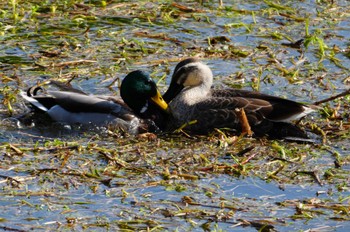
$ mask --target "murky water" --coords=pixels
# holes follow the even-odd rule
[[[169,2],[112,2],[103,7],[92,1],[77,1],[83,5],[58,1],[50,5],[28,1],[17,6],[18,20],[13,20],[13,8],[1,2],[0,43],[0,144],[1,154],[0,175],[1,195],[0,228],[22,231],[33,230],[98,230],[115,229],[145,230],[149,227],[157,230],[199,231],[206,230],[205,223],[211,224],[208,228],[227,231],[255,231],[253,224],[267,224],[279,231],[346,231],[349,226],[349,157],[349,132],[343,129],[338,137],[329,129],[331,135],[325,145],[307,145],[278,141],[287,152],[285,163],[273,166],[280,153],[272,147],[273,142],[263,142],[253,139],[247,141],[257,147],[253,152],[260,154],[248,163],[248,171],[240,176],[222,171],[197,171],[198,164],[207,158],[209,163],[236,165],[234,159],[226,160],[225,155],[232,149],[236,152],[241,148],[217,148],[217,139],[200,142],[189,139],[160,146],[153,142],[142,142],[128,137],[110,138],[104,129],[71,127],[48,123],[37,127],[18,123],[17,117],[30,111],[23,100],[16,94],[17,100],[11,101],[14,113],[11,117],[5,100],[16,90],[23,90],[40,81],[57,78],[89,93],[119,95],[116,83],[111,90],[108,86],[117,78],[123,78],[130,70],[141,69],[150,72],[163,92],[169,84],[172,70],[181,57],[200,56],[211,68],[215,76],[214,85],[219,88],[233,86],[251,90],[258,85],[262,92],[310,103],[330,96],[349,88],[349,64],[350,4],[346,1],[300,1],[274,3],[274,1],[224,1],[224,8],[220,9],[215,1],[200,5],[192,0],[179,3],[194,10],[189,13],[181,10]],[[332,109],[338,108],[339,119],[330,120],[328,126],[324,117],[318,113],[308,117],[306,121],[318,123],[323,129],[348,127],[350,97],[327,104]],[[283,45],[304,38],[307,21],[309,34],[321,39],[300,50]],[[126,166],[122,169],[93,148],[96,144],[104,149],[113,149]],[[183,177],[164,178],[164,165],[176,174],[181,171],[200,176],[199,180],[189,180]],[[322,186],[310,174],[292,174],[318,170]],[[195,157],[192,166],[185,162],[176,164],[187,155]],[[84,146],[84,151],[55,148],[75,145]],[[224,41],[207,43],[210,37],[225,37]],[[343,165],[337,168],[333,167],[337,155]],[[10,144],[22,149],[25,154],[19,154]],[[78,60],[87,61],[79,64],[64,63]],[[170,138],[160,137],[160,145]],[[37,4],[39,13],[32,12]],[[36,151],[33,147],[49,148]],[[150,160],[140,160],[144,156]]]

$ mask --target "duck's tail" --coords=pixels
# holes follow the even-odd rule
[[[30,88],[26,91],[27,92],[21,91],[19,93],[23,99],[24,99],[37,109],[45,112],[49,110],[42,104],[37,100],[36,101],[35,97],[39,91],[43,90],[42,87],[38,86],[34,86]]]

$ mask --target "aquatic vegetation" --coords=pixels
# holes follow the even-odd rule
[[[128,230],[179,231],[196,230],[215,231],[244,230],[248,227],[263,231],[290,231],[323,228],[334,231],[349,227],[349,122],[350,95],[323,104],[319,112],[301,121],[300,125],[312,132],[314,140],[308,142],[274,141],[232,135],[229,131],[217,130],[208,136],[190,136],[181,132],[169,135],[157,134],[130,135],[120,130],[109,131],[105,128],[87,128],[77,125],[63,125],[50,122],[43,116],[33,123],[28,115],[29,110],[17,92],[47,80],[59,81],[90,93],[118,95],[120,82],[131,70],[139,69],[149,71],[162,91],[167,88],[173,68],[183,57],[198,56],[212,68],[215,88],[232,87],[254,90],[307,103],[316,102],[349,89],[349,14],[347,1],[256,1],[187,1],[101,1],[89,0],[25,1],[7,0],[0,2],[0,139],[1,230]]]

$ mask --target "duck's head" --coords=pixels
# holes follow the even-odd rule
[[[184,88],[189,87],[189,88],[194,87],[199,87],[205,91],[209,91],[212,85],[213,81],[213,75],[211,69],[206,65],[201,62],[196,58],[189,58],[182,61],[175,67],[171,82],[169,88],[163,96],[164,100],[168,103],[180,93]]]
[[[123,100],[136,114],[142,115],[146,113],[151,105],[155,105],[164,111],[168,111],[168,105],[163,99],[158,89],[157,88],[156,84],[150,76],[145,72],[139,70],[135,70],[137,71],[130,72],[123,80],[121,84],[120,93]]]

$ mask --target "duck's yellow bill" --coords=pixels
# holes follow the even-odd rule
[[[169,108],[167,103],[164,100],[161,95],[159,91],[157,89],[157,94],[155,96],[151,97],[151,100],[156,104],[162,109],[167,112],[169,112]]]

